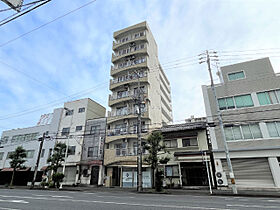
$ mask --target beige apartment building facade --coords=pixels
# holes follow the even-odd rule
[[[110,87],[111,93],[109,96],[109,106],[112,110],[108,113],[107,126],[107,134],[105,142],[104,164],[106,167],[106,173],[109,185],[127,187],[136,187],[137,179],[136,181],[137,139],[137,112],[138,107],[135,98],[138,88],[138,78],[140,83],[140,88],[143,98],[141,106],[142,114],[142,137],[145,138],[150,131],[165,124],[172,122],[172,112],[170,84],[158,60],[158,55],[157,46],[147,22],[143,22],[115,32],[114,36],[111,73]],[[146,187],[150,186],[150,170],[148,166],[144,164],[143,169],[144,178],[143,182]]]

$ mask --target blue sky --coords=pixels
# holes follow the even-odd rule
[[[96,2],[82,9],[0,48],[0,132],[7,129],[31,126],[35,125],[41,114],[51,112],[54,108],[62,106],[64,101],[80,98],[89,97],[107,107],[108,101],[110,72],[112,48],[112,35],[115,31],[142,21],[147,20],[158,44],[159,58],[171,83],[174,122],[180,122],[191,115],[200,116],[205,116],[201,85],[209,83],[209,76],[205,64],[199,65],[187,65],[192,61],[188,57],[197,55],[207,49],[213,49],[219,51],[238,51],[256,49],[272,49],[265,51],[250,51],[248,55],[244,55],[240,52],[231,52],[229,57],[224,56],[221,66],[238,62],[238,57],[247,60],[274,55],[271,59],[275,71],[279,72],[280,38],[279,22],[280,1],[275,0],[158,0],[97,0]],[[90,1],[68,0],[53,0],[46,5],[10,23],[0,27],[0,45],[26,32]],[[65,97],[80,92],[77,97]],[[32,112],[22,115],[24,110],[31,110]],[[175,64],[186,65],[176,69]],[[0,9],[5,7],[0,1]]]

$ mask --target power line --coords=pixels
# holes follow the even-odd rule
[[[6,115],[0,117],[0,120],[3,120],[20,116],[35,112],[41,110],[52,107],[56,105],[58,105],[65,101],[67,99],[74,99],[74,98],[82,96],[89,93],[90,92],[92,92],[92,90],[100,88],[106,84],[107,86],[107,82],[103,82],[93,87],[76,93],[60,99],[52,101],[52,102],[34,107],[30,109],[28,109],[18,112]]]
[[[224,53],[229,53],[242,52],[246,52],[257,51],[261,51],[276,50],[280,50],[280,48],[265,48],[261,49],[257,49],[243,50],[230,51],[228,50],[219,51],[217,52]]]
[[[0,60],[0,64],[1,63],[7,66],[11,69],[23,75],[31,80],[32,80],[39,84],[40,86],[49,88],[50,89],[56,92],[58,92],[58,90],[50,86],[44,82],[40,81],[39,80],[35,78],[20,70],[19,69],[12,66],[11,65],[4,62]],[[60,94],[66,95],[66,94],[59,91]]]
[[[44,27],[54,22],[79,10],[95,2],[96,2],[96,0],[92,0],[92,1],[87,2],[89,3],[84,4],[81,6],[66,13],[53,19],[53,20],[47,22],[37,27],[36,27],[33,29],[18,36],[8,41],[1,44],[0,43],[0,47],[6,46],[6,45],[11,43],[27,35]]]
[[[16,9],[19,8],[20,8],[31,5],[36,4],[47,0],[37,0],[39,1],[35,1],[28,3],[18,6],[12,8],[8,8],[0,10],[0,13],[3,12]]]

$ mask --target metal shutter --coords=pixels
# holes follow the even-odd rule
[[[246,158],[242,159],[231,159],[232,164],[235,176],[237,186],[240,187],[256,188],[260,187],[261,188],[271,188],[275,187],[273,178],[272,176],[267,158]],[[228,168],[226,160],[222,160],[223,169],[226,173],[229,178],[228,172]]]

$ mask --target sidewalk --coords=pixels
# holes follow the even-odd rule
[[[259,189],[255,190],[249,189],[239,189],[238,191],[238,195],[234,195],[230,189],[228,190],[221,190],[213,189],[213,192],[212,196],[238,196],[259,197],[279,197],[280,199],[280,190],[274,189]],[[99,187],[84,186],[82,187],[71,187],[66,186],[61,190],[74,191],[99,192],[132,192],[137,193],[136,189],[129,188],[111,187],[113,188]],[[209,189],[166,189],[165,192],[166,194],[179,195],[197,195],[206,196],[210,195]],[[151,191],[151,190],[152,189],[144,189],[144,193],[156,193]]]
[[[280,199],[280,190],[274,189],[255,189],[257,190],[249,189],[238,189],[238,194],[234,195],[230,189],[225,190],[221,190],[213,189],[213,193],[212,196],[236,196],[259,197],[279,197]],[[64,186],[63,189],[58,189],[54,188],[44,189],[37,187],[34,188],[34,190],[38,190],[63,191],[76,191],[97,193],[100,192],[110,192],[112,193],[117,192],[121,192],[123,193],[128,192],[133,193],[137,193],[137,190],[134,188],[129,188],[111,187],[111,188],[92,186],[75,186],[77,187],[69,186]],[[164,189],[166,190],[162,193],[164,194],[179,195],[190,195],[205,196],[209,196],[210,194],[209,190],[207,189]],[[13,189],[30,189],[30,187],[26,186],[14,186]],[[157,193],[155,192],[154,192],[150,189],[144,189],[144,193]],[[0,189],[9,189],[2,186],[0,186]]]

